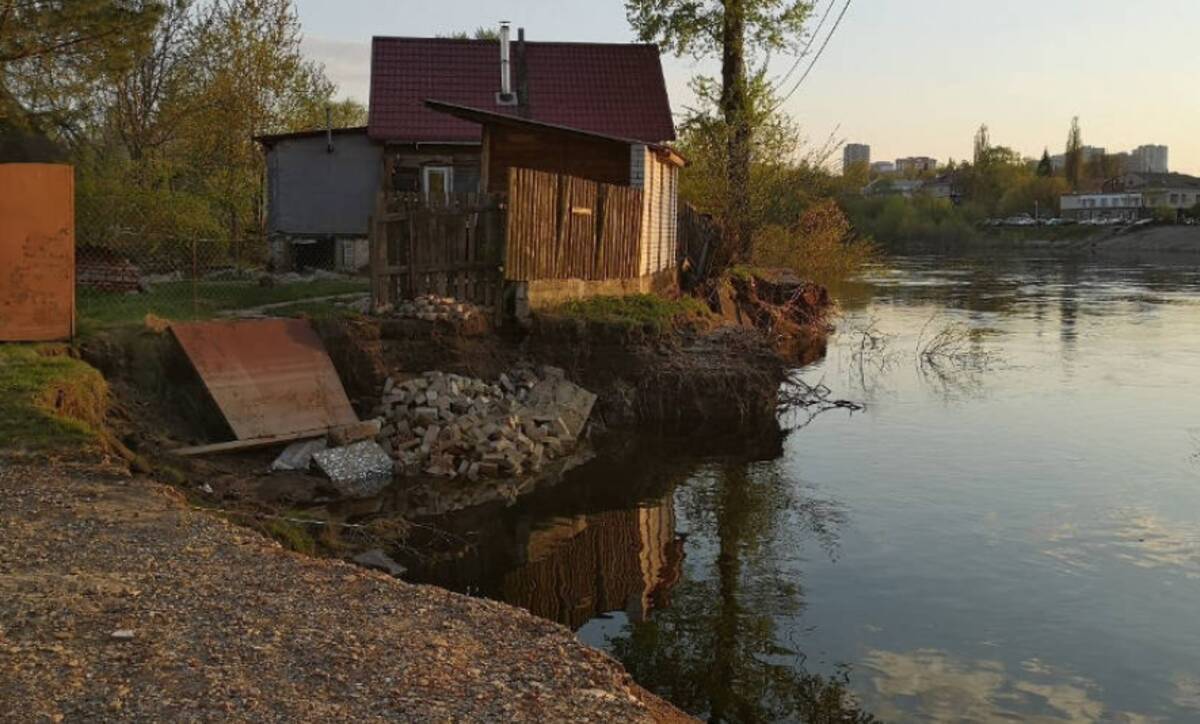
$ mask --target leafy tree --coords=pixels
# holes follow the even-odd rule
[[[748,60],[752,61],[755,55],[781,51],[799,51],[804,37],[804,24],[811,10],[811,3],[800,0],[625,0],[627,18],[643,42],[655,42],[679,55],[691,55],[696,58],[721,55],[721,70],[718,106],[725,128],[725,169],[727,199],[723,209],[723,216],[734,258],[744,259],[750,256],[754,229],[751,211],[750,184],[754,127],[754,116],[762,110],[755,108],[752,84],[756,74],[748,70]]]
[[[94,109],[87,103],[98,83],[111,73],[128,67],[136,55],[147,47],[150,32],[163,10],[161,3],[148,0],[6,0],[0,3],[0,119],[28,128],[37,127],[71,141],[81,131],[80,125],[88,120]]]
[[[986,124],[982,124],[977,131],[974,140],[974,159],[973,163],[977,167],[985,166],[988,162],[991,149],[989,128]]]
[[[458,31],[445,34],[438,34],[434,37],[465,40],[467,39],[486,40],[499,40],[499,33],[497,29],[489,27],[479,26],[470,35],[465,31]]]
[[[1078,116],[1072,118],[1065,150],[1065,161],[1064,174],[1072,190],[1079,189],[1083,171],[1083,145]]]
[[[1037,166],[1036,172],[1039,177],[1049,177],[1053,176],[1053,164],[1048,149],[1044,149],[1043,155]]]

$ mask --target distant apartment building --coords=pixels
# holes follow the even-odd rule
[[[917,157],[898,158],[895,162],[895,172],[902,174],[911,174],[928,172],[932,172],[936,170],[938,163],[937,158]]]
[[[900,196],[906,198],[911,198],[922,190],[923,182],[919,180],[909,180],[901,179],[881,178],[873,181],[865,187],[862,192],[864,196]]]
[[[859,166],[866,168],[870,165],[870,146],[865,144],[850,143],[845,145],[843,152],[843,172]]]
[[[870,172],[874,175],[882,175],[895,173],[896,167],[894,163],[890,161],[878,161],[870,164]]]
[[[1102,158],[1106,153],[1106,148],[1102,147],[1086,146],[1081,146],[1081,155],[1082,161],[1085,165],[1098,157]],[[1051,157],[1051,160],[1054,171],[1059,172],[1065,170],[1066,158],[1065,154],[1058,154]]]
[[[1132,173],[1169,173],[1169,154],[1168,147],[1164,145],[1151,145],[1138,146],[1129,155],[1127,170]]]

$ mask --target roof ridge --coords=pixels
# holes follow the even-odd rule
[[[528,40],[523,41],[528,45],[554,46],[582,46],[605,47],[632,47],[649,48],[658,51],[657,44],[641,42],[613,42],[589,41],[537,40]],[[418,36],[372,35],[372,43],[376,40],[437,42],[442,43],[481,44],[496,44],[500,41],[493,39],[457,38]],[[514,38],[513,43],[517,42]]]

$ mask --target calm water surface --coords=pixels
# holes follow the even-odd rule
[[[1200,721],[1200,268],[1186,258],[1139,260],[905,257],[838,292],[846,311],[825,360],[800,372],[809,383],[822,382],[838,397],[866,402],[864,412],[829,411],[779,441],[644,442],[605,454],[559,486],[508,506],[480,510],[439,523],[473,545],[417,570],[417,578],[512,602],[577,629],[581,638],[618,656],[640,682],[696,714],[734,721],[875,717],[886,720]],[[963,357],[922,365],[917,349],[947,325],[972,330]],[[865,354],[860,331],[869,327],[883,338]]]

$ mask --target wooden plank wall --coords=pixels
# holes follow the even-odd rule
[[[509,168],[508,209],[505,264],[505,277],[510,280],[572,279],[595,280],[634,278],[640,275],[642,192],[638,189],[601,183],[575,177],[520,168]]]
[[[711,217],[701,213],[688,203],[683,203],[678,205],[677,229],[680,254],[687,260],[687,271],[684,277],[685,282],[690,286],[707,279],[713,258],[717,251],[721,236],[720,229]]]
[[[445,198],[428,198],[418,194],[379,194],[372,220],[371,259],[373,304],[378,307],[424,294],[446,296],[488,307],[499,307],[501,293],[500,267],[503,257],[504,212],[498,196],[485,194],[455,194]]]

